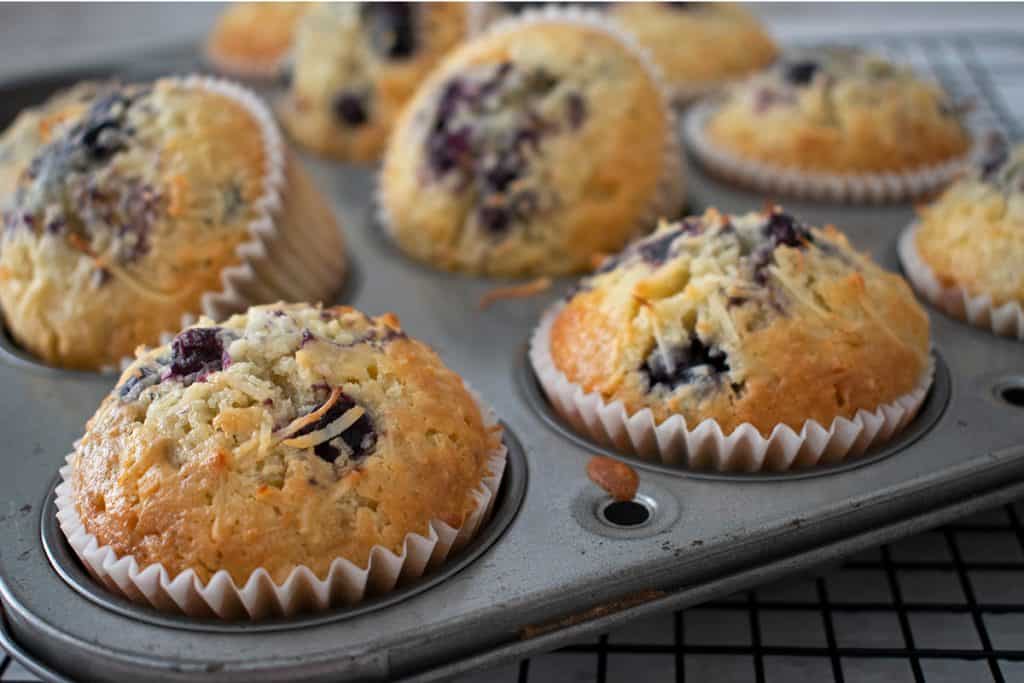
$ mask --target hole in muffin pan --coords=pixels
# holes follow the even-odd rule
[[[951,382],[949,370],[942,356],[934,348],[932,352],[935,363],[935,377],[931,388],[917,415],[909,425],[891,440],[871,449],[867,453],[840,463],[820,465],[787,471],[727,472],[694,469],[683,465],[670,465],[615,450],[576,432],[553,408],[544,393],[530,363],[527,343],[523,348],[519,361],[514,370],[516,382],[525,401],[548,427],[590,454],[601,454],[623,460],[638,467],[678,476],[720,480],[772,481],[782,479],[797,479],[831,475],[872,464],[904,449],[926,434],[940,419],[950,399]],[[1019,384],[1005,384],[1024,390],[1024,378],[1019,378]]]
[[[645,526],[650,522],[657,507],[655,501],[647,496],[639,495],[632,500],[622,501],[611,499],[601,504],[598,509],[598,516],[601,521],[615,528],[633,528]]]
[[[1009,405],[1018,408],[1024,408],[1024,376],[1020,377],[1013,377],[999,381],[994,388],[994,392],[997,398]]]
[[[52,482],[41,508],[41,540],[45,554],[57,574],[74,590],[89,601],[120,615],[164,627],[194,631],[231,632],[278,631],[305,628],[348,619],[387,607],[425,591],[443,582],[471,564],[498,540],[516,517],[525,496],[528,475],[527,462],[521,443],[504,423],[504,444],[508,449],[507,464],[490,519],[469,543],[435,570],[422,577],[406,582],[398,588],[349,607],[341,607],[289,618],[277,618],[255,621],[242,620],[228,621],[211,618],[196,618],[161,612],[154,608],[138,604],[109,591],[92,578],[67,541],[57,521],[54,490],[60,481],[59,474]]]
[[[662,533],[677,523],[680,516],[681,504],[672,492],[653,482],[646,481],[641,477],[639,488],[633,499],[628,501],[618,501],[612,498],[603,490],[589,482],[583,485],[570,504],[570,512],[577,523],[585,530],[604,537],[622,540],[648,538]]]

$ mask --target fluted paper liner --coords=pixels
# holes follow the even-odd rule
[[[972,295],[964,288],[957,286],[946,287],[942,285],[930,267],[925,263],[917,249],[915,240],[918,226],[916,222],[908,226],[900,236],[898,250],[903,269],[915,290],[935,306],[952,316],[966,321],[975,326],[988,329],[998,335],[1024,340],[1024,305],[1020,302],[1008,302],[996,307],[988,294]]]
[[[438,519],[430,521],[427,536],[411,532],[406,535],[401,553],[397,554],[382,546],[372,547],[366,569],[339,557],[331,563],[327,576],[322,580],[307,566],[297,566],[279,586],[263,567],[254,571],[244,585],[238,586],[226,570],[217,571],[206,584],[191,569],[172,576],[161,563],[141,567],[133,556],[120,556],[109,546],[101,546],[96,537],[84,528],[76,507],[73,488],[73,454],[67,455],[67,464],[60,469],[61,482],[56,489],[57,517],[61,528],[73,550],[91,575],[108,589],[132,600],[164,611],[179,612],[189,616],[228,619],[260,619],[275,616],[290,616],[358,603],[369,595],[379,595],[393,590],[400,581],[418,577],[443,563],[449,555],[465,546],[489,519],[506,465],[507,448],[501,444],[488,458],[487,473],[473,493],[478,505],[458,529]],[[467,387],[483,414],[485,429],[500,429],[496,415],[467,384]]]
[[[774,165],[757,160],[745,158],[716,144],[706,133],[706,125],[718,106],[713,102],[704,102],[691,109],[684,118],[684,137],[688,146],[704,166],[714,174],[737,184],[763,193],[800,199],[841,203],[874,204],[903,201],[935,193],[956,178],[968,164],[972,151],[943,163],[905,171],[881,173],[827,173]]]
[[[598,392],[586,393],[580,385],[571,382],[555,365],[550,352],[551,327],[564,304],[559,303],[546,312],[531,338],[529,356],[536,375],[553,408],[580,434],[621,453],[688,469],[727,472],[783,471],[823,464],[835,464],[864,453],[869,448],[886,442],[903,429],[915,416],[926,398],[934,376],[934,361],[930,360],[926,371],[913,391],[872,411],[859,410],[853,418],[836,417],[828,427],[808,419],[799,431],[778,423],[766,438],[751,423],[743,423],[727,435],[713,419],[705,419],[691,429],[682,415],[674,415],[658,425],[651,411],[646,408],[630,415],[621,401],[607,403]]]
[[[202,310],[186,312],[182,319],[183,328],[194,322],[200,314],[219,321],[252,305],[286,301],[323,302],[340,289],[346,274],[343,237],[325,199],[320,196],[297,159],[288,149],[270,111],[250,90],[226,80],[195,75],[174,79],[184,87],[203,89],[231,99],[241,105],[258,123],[264,143],[266,166],[262,196],[252,204],[259,212],[249,225],[250,238],[235,249],[240,262],[223,269],[220,276],[221,290],[203,293],[200,304]],[[122,368],[135,359],[128,357],[121,360]],[[173,337],[178,331],[167,331],[162,338]]]
[[[635,38],[610,20],[598,13],[572,6],[557,6],[547,5],[495,21],[473,39],[500,34],[526,25],[560,23],[596,28],[612,36],[637,58],[654,82],[661,95],[661,106],[668,125],[668,134],[664,144],[662,173],[657,189],[649,207],[637,221],[635,236],[650,230],[656,220],[679,210],[685,199],[686,172],[682,147],[676,124],[677,120],[671,93],[660,68],[654,61],[648,50],[638,43]],[[394,223],[388,209],[390,204],[381,172],[376,183],[375,209],[378,226],[391,236]]]

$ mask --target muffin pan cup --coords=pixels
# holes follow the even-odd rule
[[[530,340],[529,357],[538,381],[554,409],[580,433],[598,443],[645,460],[656,460],[690,470],[746,472],[800,470],[822,464],[835,464],[861,455],[893,438],[914,419],[929,393],[935,373],[935,362],[931,360],[915,388],[897,399],[869,410],[861,409],[851,418],[837,417],[828,426],[809,419],[797,430],[780,423],[766,436],[746,422],[727,434],[715,420],[705,419],[691,428],[680,414],[657,424],[649,408],[630,414],[621,401],[608,402],[598,393],[585,391],[583,387],[570,381],[555,365],[550,352],[550,329],[565,304],[559,302],[546,311]]]
[[[640,60],[661,93],[661,104],[666,120],[674,122],[676,118],[672,93],[659,66],[654,62],[648,50],[611,20],[596,12],[572,6],[549,6],[525,11],[518,15],[503,17],[476,34],[477,38],[509,31],[529,24],[564,23],[596,28],[613,36]],[[678,129],[672,125],[663,145],[662,174],[649,206],[638,219],[633,234],[640,235],[649,230],[661,217],[675,215],[683,205],[686,194],[686,166]],[[388,209],[389,201],[384,182],[377,182],[375,205],[377,223],[385,232],[392,233],[394,222]],[[470,22],[479,21],[472,16],[484,10],[470,8]]]
[[[915,243],[917,224],[912,222],[901,234],[898,246],[899,254],[904,273],[916,292],[937,307],[953,317],[966,321],[975,326],[988,329],[995,334],[1024,341],[1024,305],[1019,302],[1008,302],[996,307],[988,295],[971,295],[966,289],[956,286],[946,287],[941,284],[930,267],[921,258]]]
[[[266,569],[260,568],[253,572],[243,585],[238,585],[226,571],[218,571],[205,583],[190,569],[173,576],[161,563],[142,565],[132,556],[119,555],[112,547],[100,545],[96,537],[85,529],[77,510],[73,480],[73,454],[68,455],[66,465],[60,469],[60,483],[56,489],[55,505],[60,526],[74,552],[93,577],[108,589],[137,602],[163,611],[178,612],[191,617],[233,619],[263,619],[274,616],[291,616],[359,603],[369,595],[380,595],[392,591],[402,581],[418,578],[442,565],[451,554],[459,551],[473,538],[491,515],[506,465],[507,448],[502,444],[487,456],[487,474],[472,493],[477,505],[460,527],[455,528],[439,519],[431,520],[426,534],[407,533],[400,554],[381,546],[371,548],[367,567],[361,567],[344,558],[335,559],[322,579],[307,566],[297,566],[278,584]],[[467,386],[476,400],[488,429],[501,429],[493,411]]]
[[[799,200],[853,204],[878,204],[900,202],[921,198],[934,193],[955,178],[966,166],[973,152],[937,165],[924,167],[909,171],[880,173],[826,173],[773,165],[757,160],[744,158],[716,144],[706,133],[706,126],[717,107],[713,100],[699,104],[688,111],[684,118],[684,138],[687,146],[701,164],[714,175],[736,184],[778,199],[791,198]]]
[[[0,479],[0,643],[48,680],[258,681],[433,680],[551,649],[646,615],[699,603],[826,562],[1024,494],[1024,410],[1018,398],[1024,383],[1024,355],[1018,341],[997,336],[930,309],[937,363],[936,383],[919,415],[891,442],[856,459],[803,472],[696,473],[654,462],[640,466],[638,503],[650,512],[648,523],[626,528],[601,521],[611,506],[585,475],[586,463],[599,450],[552,427],[519,389],[528,338],[545,311],[574,284],[566,278],[535,298],[499,302],[481,312],[479,297],[504,282],[443,273],[407,259],[372,223],[373,171],[302,157],[304,165],[343,220],[353,260],[358,266],[362,285],[343,301],[374,315],[393,310],[407,329],[434,347],[447,363],[486,397],[513,438],[507,438],[510,455],[493,518],[466,547],[424,578],[355,606],[288,618],[235,622],[170,615],[129,601],[95,583],[61,539],[52,498],[55,476],[70,445],[111,385],[111,377],[32,365],[0,338],[0,457],[5,473]],[[857,207],[788,202],[785,208],[814,224],[833,222],[888,269],[897,269],[896,236],[913,217],[910,206]],[[695,171],[688,177],[693,214],[710,204],[730,213],[758,208],[765,199]],[[116,73],[127,79],[194,69],[194,45],[175,53],[90,68],[91,74]],[[0,85],[0,119],[9,120],[13,102],[41,101],[51,88],[79,78],[76,72]]]

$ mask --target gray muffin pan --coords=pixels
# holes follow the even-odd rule
[[[606,451],[569,432],[550,411],[525,360],[526,341],[541,312],[573,284],[563,279],[541,297],[500,302],[481,312],[477,300],[499,282],[437,272],[404,257],[373,225],[373,172],[305,156],[307,167],[334,204],[345,230],[355,274],[339,299],[374,315],[393,310],[410,333],[427,341],[495,407],[508,429],[509,467],[494,518],[474,542],[437,573],[357,607],[285,621],[226,623],[167,616],[107,594],[84,573],[57,529],[52,501],[55,474],[113,377],[41,367],[5,340],[0,346],[0,446],[4,475],[0,480],[0,643],[32,672],[48,680],[123,680],[326,681],[406,678],[426,681],[548,649],[646,614],[695,604],[1010,500],[1024,491],[1024,346],[930,311],[938,371],[935,385],[919,417],[899,439],[846,465],[785,475],[710,475],[642,465],[637,502],[614,506],[584,475],[589,456]],[[0,124],[57,87],[83,77],[116,74],[128,79],[194,70],[192,46],[135,60],[0,84]],[[887,267],[898,270],[895,246],[899,231],[913,216],[909,206],[857,208],[788,203],[788,209],[812,224],[834,223]],[[760,207],[765,198],[721,185],[690,167],[690,211],[713,205],[730,212]]]

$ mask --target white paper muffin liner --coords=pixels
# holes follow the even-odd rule
[[[966,321],[975,326],[987,329],[998,335],[1024,340],[1024,306],[1019,302],[1008,302],[996,307],[989,295],[971,295],[966,289],[956,286],[944,287],[918,252],[915,241],[918,225],[915,221],[901,233],[898,245],[898,251],[904,271],[916,291],[937,307],[953,317]]]
[[[242,587],[237,585],[226,570],[217,571],[206,584],[190,569],[173,576],[161,563],[141,567],[133,556],[120,556],[109,546],[101,546],[96,537],[84,528],[75,504],[73,485],[73,453],[66,457],[67,464],[60,469],[61,481],[56,490],[57,517],[61,528],[73,550],[91,575],[108,589],[141,604],[194,617],[252,620],[278,616],[290,617],[300,613],[322,611],[330,608],[356,604],[368,596],[384,594],[396,588],[400,582],[418,577],[442,564],[451,554],[463,548],[489,519],[506,466],[507,448],[501,444],[488,458],[486,475],[472,494],[478,505],[458,529],[438,519],[430,521],[427,536],[408,532],[399,555],[382,546],[372,547],[366,569],[339,557],[331,563],[327,576],[322,580],[307,566],[294,568],[281,584],[276,584],[267,569],[257,568]],[[472,388],[466,385],[481,411],[486,429],[498,427],[497,416]]]
[[[525,25],[560,23],[595,28],[612,36],[627,48],[640,62],[654,82],[661,95],[660,100],[668,131],[663,150],[662,175],[649,207],[638,219],[634,237],[650,230],[659,218],[672,215],[682,208],[686,194],[686,170],[681,140],[676,123],[678,118],[673,106],[673,98],[662,71],[652,58],[650,52],[614,22],[599,13],[574,6],[546,5],[496,20],[471,39],[478,40],[517,29]],[[375,210],[378,226],[394,239],[394,222],[388,209],[390,202],[381,169],[376,185]],[[470,11],[470,22],[480,22],[479,15],[480,9]]]
[[[264,143],[264,156],[267,164],[261,197],[251,204],[258,211],[248,228],[251,238],[236,247],[239,263],[223,269],[220,275],[221,289],[202,294],[199,311],[186,312],[182,317],[182,328],[194,323],[200,313],[218,321],[254,305],[281,301],[317,303],[327,299],[341,288],[346,274],[344,241],[340,230],[324,198],[309,196],[315,190],[298,160],[288,149],[269,109],[252,91],[226,80],[196,75],[173,79],[184,87],[202,89],[231,99],[241,105],[258,123]],[[168,331],[161,335],[161,343],[165,343],[179,331]],[[121,359],[120,365],[123,369],[135,359],[129,356]],[[332,220],[324,220],[325,212]]]
[[[838,174],[816,172],[774,165],[743,157],[716,144],[706,133],[706,125],[718,107],[714,101],[700,103],[688,111],[684,119],[684,137],[688,146],[702,164],[714,174],[737,184],[764,193],[807,200],[843,203],[874,204],[903,201],[931,194],[939,190],[956,178],[966,167],[972,154],[970,150],[961,156],[943,163],[903,172]]]
[[[551,327],[565,303],[558,303],[546,312],[531,338],[529,356],[536,375],[554,410],[580,434],[621,453],[688,469],[725,472],[785,471],[823,464],[835,464],[862,454],[869,448],[886,442],[903,429],[915,416],[926,398],[934,377],[935,367],[931,359],[917,386],[909,393],[872,411],[859,410],[853,418],[836,417],[828,427],[808,419],[798,432],[785,424],[777,424],[766,438],[751,423],[743,423],[727,435],[716,421],[707,418],[690,429],[682,415],[674,415],[658,425],[647,407],[631,415],[620,400],[608,404],[598,392],[586,393],[580,385],[573,383],[556,367],[550,352]]]

